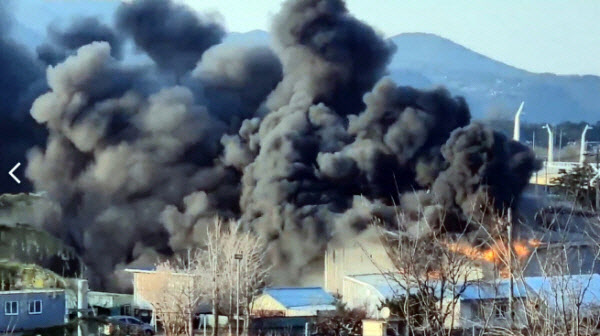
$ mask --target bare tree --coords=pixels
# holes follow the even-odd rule
[[[256,296],[266,284],[270,268],[266,261],[266,245],[264,240],[251,232],[244,231],[240,223],[232,220],[223,223],[221,219],[215,218],[214,225],[207,230],[207,244],[205,261],[210,274],[210,285],[209,296],[215,318],[215,325],[213,329],[213,335],[218,335],[218,313],[226,313],[230,322],[234,319],[239,319],[238,312],[244,315],[243,332],[248,330],[252,302]],[[236,254],[241,258],[236,260]]]
[[[268,283],[268,277],[271,267],[267,262],[267,251],[264,239],[249,232],[242,232],[238,223],[235,230],[238,254],[242,257],[238,266],[239,270],[240,291],[239,293],[240,301],[238,304],[244,316],[243,332],[246,334],[249,328],[250,316],[253,302],[256,297]]]
[[[193,319],[199,304],[206,295],[203,284],[204,271],[202,262],[204,253],[198,249],[189,249],[185,255],[179,255],[171,259],[161,262],[156,265],[156,277],[154,283],[159,286],[150,292],[146,298],[152,306],[157,316],[161,321],[164,329],[167,336],[184,334],[189,335],[193,335]]]
[[[460,232],[451,232],[429,224],[425,215],[420,218],[423,233],[416,233],[406,226],[415,225],[401,213],[397,215],[397,230],[390,231],[389,226],[379,222],[381,240],[394,267],[392,271],[382,272],[395,291],[393,300],[386,303],[395,309],[395,314],[404,322],[404,335],[451,335],[457,327],[463,328],[467,325],[474,329],[470,333],[487,334],[494,332],[519,329],[525,325],[524,311],[525,307],[524,295],[514,295],[515,293],[524,294],[524,282],[514,282],[514,275],[518,274],[521,281],[525,263],[533,248],[529,242],[513,239],[511,212],[503,214],[483,208],[472,217],[466,219]],[[477,286],[477,290],[483,290],[497,294],[491,299],[478,297],[470,316],[461,315],[461,296],[470,286]],[[443,223],[446,215],[442,212],[436,222]],[[501,283],[506,284],[507,279],[510,285],[508,289],[499,287]]]
[[[389,231],[389,225],[379,223],[382,241],[394,266],[393,271],[381,272],[396,292],[393,299],[385,302],[405,324],[404,335],[450,335],[455,326],[461,293],[472,284],[490,289],[492,300],[482,300],[478,305],[478,313],[469,317],[470,335],[495,335],[578,336],[598,335],[600,330],[600,299],[594,291],[597,286],[596,264],[600,256],[600,220],[583,216],[579,212],[559,210],[555,216],[533,226],[524,224],[510,217],[510,212],[503,214],[486,212],[486,218],[468,218],[463,232],[455,233],[433,229],[425,224],[424,234],[415,236],[414,229],[409,235],[407,225],[412,225],[400,213],[397,218],[397,231]],[[505,323],[498,323],[499,315]],[[506,291],[507,282],[511,285]],[[515,226],[519,232],[515,234]]]
[[[222,222],[220,218],[216,217],[212,228],[207,228],[206,249],[206,253],[205,260],[209,277],[208,286],[209,300],[212,307],[212,314],[214,319],[212,331],[212,336],[217,336],[219,333],[219,321],[220,309],[222,302],[222,293],[226,292],[226,288],[223,288],[222,279],[224,274],[223,269],[225,263],[223,247]]]
[[[394,267],[393,271],[383,274],[390,283],[390,288],[396,289],[395,297],[399,300],[396,306],[399,310],[396,314],[402,317],[405,326],[404,335],[414,334],[441,335],[449,335],[457,323],[456,308],[459,303],[460,296],[469,280],[476,279],[480,277],[474,261],[462,248],[465,238],[465,233],[452,235],[433,230],[419,237],[413,237],[407,234],[406,222],[401,213],[398,217],[398,230],[395,232],[383,230],[381,236],[383,244]]]
[[[600,257],[599,222],[592,218],[576,216],[574,208],[565,216],[564,211],[556,211],[542,228],[538,228],[539,234],[543,236],[545,241],[532,255],[531,259],[539,271],[537,291],[528,297],[528,307],[527,312],[531,330],[537,335],[543,336],[560,335],[597,335],[600,324],[600,303],[592,290],[597,262]]]

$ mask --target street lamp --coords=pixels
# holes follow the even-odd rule
[[[580,164],[583,164],[585,160],[586,142],[586,134],[589,129],[591,129],[593,128],[588,125],[586,125],[582,133],[581,137],[580,152],[580,156],[579,160]]]
[[[518,110],[515,115],[514,123],[513,140],[518,141],[520,141],[520,117],[522,113],[524,105],[524,103],[523,101],[520,105]]]
[[[243,257],[244,256],[240,253],[236,253],[234,256],[235,259],[237,264],[237,281],[236,288],[237,286],[236,295],[236,335],[239,336],[239,317],[240,319],[239,310],[239,303],[240,281],[240,263]]]
[[[553,162],[554,141],[552,130],[548,124],[546,124],[546,125],[541,128],[547,129],[548,135],[548,154],[547,163],[549,164]]]

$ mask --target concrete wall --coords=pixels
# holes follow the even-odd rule
[[[378,238],[377,233],[370,229],[354,239],[347,242],[343,246],[327,248],[325,258],[325,265],[324,276],[325,290],[331,293],[343,295],[344,278],[346,275],[369,274],[373,274],[380,273],[380,270],[388,271],[393,269],[392,263],[388,256],[384,247]]]
[[[386,336],[385,332],[386,328],[384,327],[386,326],[384,321],[374,320],[364,320],[362,321],[363,325],[362,335],[365,336]]]
[[[153,272],[141,272],[139,273],[134,273],[133,280],[133,286],[134,290],[133,299],[133,303],[135,307],[145,309],[152,310],[152,307],[149,302],[153,294],[160,290],[164,286],[167,279]]]
[[[349,308],[356,309],[364,309],[367,313],[367,317],[376,318],[379,312],[377,309],[381,302],[384,298],[376,289],[369,285],[362,283],[350,278],[345,278],[343,286],[343,299]]]
[[[29,330],[60,325],[64,325],[66,310],[66,304],[64,291],[60,290],[52,291],[41,291],[26,290],[22,291],[16,291],[0,292],[0,333],[13,331]],[[29,314],[29,301],[33,300],[42,300],[42,314]],[[19,302],[18,309],[18,315],[6,315],[5,304],[8,301],[15,301]]]

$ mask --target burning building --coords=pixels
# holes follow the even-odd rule
[[[251,47],[220,43],[225,31],[219,24],[197,16],[189,8],[164,0],[143,0],[123,3],[115,15],[115,27],[99,25],[95,20],[84,20],[56,34],[49,44],[61,53],[39,52],[36,71],[47,61],[47,71],[34,72],[44,84],[31,106],[30,115],[48,133],[45,140],[29,151],[26,174],[36,191],[47,191],[47,197],[59,207],[59,216],[39,224],[74,248],[88,267],[92,288],[129,288],[130,282],[120,277],[126,267],[153,264],[157,257],[203,245],[207,226],[214,216],[240,219],[248,229],[266,238],[275,268],[274,282],[287,284],[321,279],[322,256],[329,243],[339,244],[360,234],[375,216],[390,223],[399,209],[409,215],[406,231],[415,234],[441,228],[449,232],[462,232],[469,217],[482,218],[515,205],[538,164],[531,150],[472,120],[467,102],[442,88],[422,91],[396,84],[384,76],[393,51],[405,53],[348,12],[343,0],[287,0],[272,24],[273,47]],[[153,61],[151,65],[131,65],[121,59],[123,41],[131,41]],[[60,42],[75,30],[84,33],[78,43],[66,45]]]

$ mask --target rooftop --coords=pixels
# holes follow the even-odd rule
[[[20,290],[16,290],[0,291],[0,295],[11,294],[26,294],[47,293],[63,293],[66,291],[63,289],[24,289]]]
[[[510,294],[510,279],[502,279],[498,281],[484,282],[479,281],[468,283],[461,295],[461,300],[485,300],[503,298],[509,298]],[[513,297],[522,298],[527,296],[527,291],[523,281],[513,281]]]
[[[146,267],[132,268],[128,268],[124,270],[125,272],[134,273],[152,273],[156,272],[156,267],[152,266],[150,267]]]
[[[320,287],[276,287],[272,288],[266,288],[263,293],[268,295],[283,305],[287,308],[304,308],[316,306],[327,306],[335,304],[335,298]]]
[[[461,290],[460,296],[461,300],[481,300],[499,298],[508,298],[510,291],[510,279],[501,279],[496,281],[470,281],[458,284],[454,292]],[[375,289],[381,297],[390,299],[396,297],[404,295],[406,291],[401,284],[402,280],[398,279],[394,279],[392,275],[374,274],[366,274],[362,275],[346,276],[351,280],[361,283]],[[514,297],[525,297],[527,293],[524,284],[515,281],[513,288]],[[441,285],[433,279],[430,283],[431,286],[436,286],[436,292],[441,291]],[[446,295],[452,295],[452,288],[448,284],[444,291]],[[414,287],[408,291],[415,293],[417,289]]]
[[[600,306],[600,274],[579,274],[577,275],[554,276],[546,277],[527,277],[524,279],[532,295],[535,295],[543,300],[551,307],[562,307],[563,304],[572,304],[581,302],[583,306]]]

